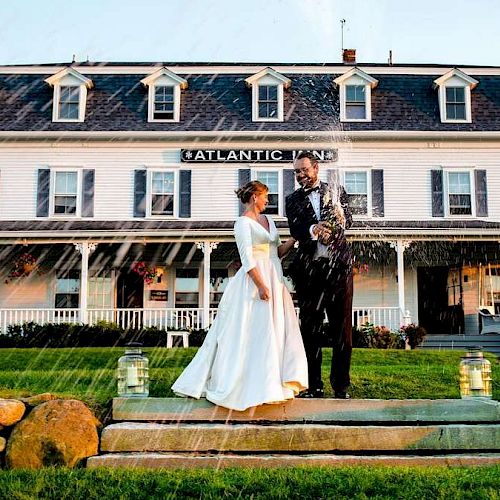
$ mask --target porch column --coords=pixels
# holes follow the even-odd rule
[[[401,319],[402,324],[408,324],[409,320],[409,313],[406,309],[405,300],[405,289],[404,266],[404,253],[411,243],[411,241],[403,240],[398,240],[390,242],[391,247],[396,249],[397,257],[397,265],[398,287],[398,303],[400,311]]]
[[[201,249],[204,255],[203,266],[203,297],[202,301],[203,311],[203,322],[202,324],[204,329],[209,328],[209,320],[210,298],[210,256],[213,249],[217,248],[218,242],[203,241],[205,242],[197,242],[196,244],[199,249]]]
[[[82,257],[81,266],[80,295],[80,322],[84,324],[88,323],[88,262],[90,253],[96,249],[97,245],[96,243],[83,242],[81,243],[74,243],[75,247],[80,253]]]

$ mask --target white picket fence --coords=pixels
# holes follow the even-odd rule
[[[197,308],[140,309],[134,308],[125,309],[114,308],[112,309],[88,309],[87,314],[89,324],[95,324],[101,321],[112,322],[123,328],[155,327],[161,329],[201,329],[203,325],[203,308]],[[47,309],[0,309],[0,331],[5,333],[8,326],[28,322],[34,322],[39,324],[54,323],[71,323],[76,324],[80,323],[80,309],[73,309],[51,308]],[[392,330],[399,329],[403,321],[410,322],[408,317],[403,318],[398,307],[354,307],[352,314],[352,323],[357,326],[368,323],[380,326],[385,326]],[[217,313],[217,308],[210,308],[209,313],[209,323],[212,323]]]

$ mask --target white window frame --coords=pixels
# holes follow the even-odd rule
[[[148,122],[161,123],[175,123],[180,121],[180,111],[181,89],[187,89],[187,81],[166,68],[163,67],[141,80],[142,84],[148,87]],[[174,87],[174,117],[171,119],[155,119],[154,116],[155,92],[155,88],[161,86]]]
[[[472,123],[471,98],[471,91],[479,82],[463,72],[455,68],[435,80],[434,81],[434,88],[438,87],[438,95],[441,123]],[[464,88],[465,104],[465,119],[448,119],[446,111],[446,87],[460,87]]]
[[[82,168],[74,167],[67,167],[59,166],[50,168],[50,181],[49,204],[49,212],[51,217],[58,218],[69,218],[73,219],[77,218],[81,218],[81,210],[82,198],[81,194],[82,190]],[[76,204],[76,210],[75,214],[55,214],[55,198],[56,176],[57,172],[66,172],[71,173],[75,172],[77,175]]]
[[[371,169],[366,167],[351,167],[342,169],[342,185],[343,185],[347,195],[349,194],[346,187],[346,175],[356,173],[363,173],[366,175],[367,195],[367,214],[352,214],[353,218],[360,219],[364,219],[371,218],[373,213],[372,208],[372,194],[371,173]]]
[[[147,167],[147,177],[146,200],[147,202],[146,217],[156,219],[175,219],[179,217],[179,169],[172,166],[167,166],[163,167]],[[152,190],[153,174],[154,172],[169,173],[174,173],[174,202],[173,215],[159,214],[152,214]]]
[[[251,181],[257,180],[258,174],[260,172],[276,172],[278,175],[278,214],[269,214],[272,216],[281,217],[285,217],[284,210],[284,203],[283,180],[283,170],[284,166],[279,167],[273,164],[273,165],[265,166],[267,165],[252,166],[251,171]]]
[[[92,80],[84,76],[74,69],[70,67],[62,70],[44,81],[53,87],[53,90],[52,122],[71,123],[79,123],[84,122],[85,116],[87,96],[87,89],[92,88],[93,84]],[[79,97],[78,116],[76,119],[64,118],[59,116],[59,112],[61,95],[61,87],[79,87]]]
[[[446,217],[457,218],[476,218],[476,202],[475,195],[476,191],[474,169],[472,168],[447,168],[443,169],[444,177],[443,181],[444,187],[444,191],[445,195],[444,204]],[[469,174],[470,186],[471,208],[471,214],[450,214],[450,205],[449,198],[450,194],[449,183],[449,174],[452,173]]]
[[[149,86],[148,103],[148,122],[168,123],[169,122],[174,123],[180,121],[180,106],[181,92],[179,84],[165,83],[156,83]],[[155,99],[156,93],[155,91],[157,87],[172,87],[174,92],[173,93],[174,102],[173,111],[173,118],[169,119],[161,118],[163,119],[154,118],[155,109]]]
[[[257,122],[284,122],[284,98],[283,85],[276,81],[272,82],[267,82],[269,81],[263,79],[252,86],[252,121]],[[259,117],[259,86],[277,86],[277,112],[276,117]]]
[[[245,81],[246,85],[251,87],[252,91],[252,122],[284,122],[284,89],[289,87],[291,84],[291,80],[271,68],[266,68],[261,71],[249,77]],[[259,86],[277,86],[277,117],[259,117],[259,110],[258,106],[259,102]]]
[[[340,120],[343,122],[371,122],[371,86],[368,84],[350,82],[346,82],[346,83],[340,86]],[[347,106],[346,95],[346,90],[347,86],[364,86],[365,90],[365,118],[347,118],[346,111]]]
[[[371,90],[378,85],[378,80],[356,67],[346,73],[335,79],[334,82],[339,88],[340,109],[340,122],[372,122]],[[346,114],[346,86],[365,86],[365,118],[348,118]]]

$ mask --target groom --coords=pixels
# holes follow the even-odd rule
[[[323,397],[324,393],[321,371],[322,356],[321,345],[322,329],[326,311],[333,345],[330,381],[336,398],[346,399],[350,397],[347,391],[350,383],[349,375],[352,346],[352,302],[353,288],[352,265],[352,251],[345,237],[345,229],[349,228],[352,222],[352,216],[348,206],[347,194],[342,186],[332,189],[325,183],[319,181],[318,174],[319,167],[317,158],[310,152],[301,152],[294,162],[295,177],[301,187],[286,197],[286,211],[291,234],[299,243],[298,250],[289,270],[295,285],[300,311],[301,331],[308,361],[309,381],[309,388],[301,397]]]

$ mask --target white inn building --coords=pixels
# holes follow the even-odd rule
[[[355,216],[353,227],[347,232],[362,271],[355,275],[353,324],[369,321],[396,329],[403,323],[414,322],[426,327],[430,333],[471,335],[479,333],[478,307],[500,312],[500,68],[471,66],[350,64],[290,64],[76,63],[0,67],[0,329],[23,321],[92,323],[103,319],[127,326],[207,327],[213,318],[223,289],[238,265],[232,225],[242,210],[233,191],[250,179],[260,179],[270,187],[268,212],[274,216],[283,238],[289,236],[283,199],[296,187],[291,162],[299,150],[315,150],[321,161],[320,174],[324,181],[336,176],[345,184]],[[140,270],[156,270],[145,279]]]

